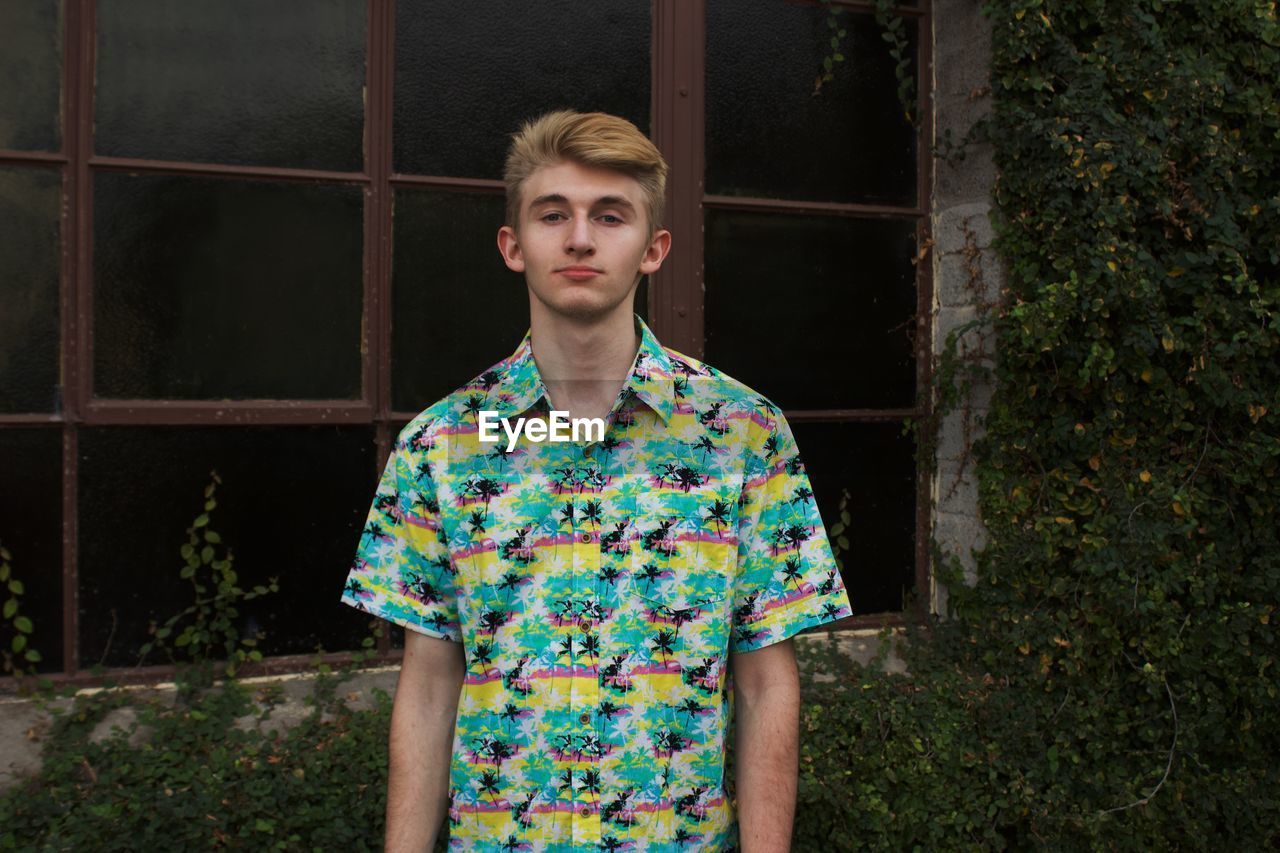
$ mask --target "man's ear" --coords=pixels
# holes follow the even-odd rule
[[[513,271],[520,273],[525,272],[525,264],[516,232],[511,226],[503,225],[497,233],[497,242],[499,250],[507,267]]]
[[[651,274],[657,271],[670,250],[672,237],[671,233],[664,229],[659,229],[654,233],[642,258],[639,270],[640,274]]]

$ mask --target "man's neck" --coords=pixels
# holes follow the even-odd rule
[[[571,417],[606,417],[627,379],[640,342],[635,326],[630,303],[624,302],[617,311],[599,320],[585,323],[552,314],[539,304],[532,307],[531,314],[531,345],[536,364],[555,409],[568,411]]]

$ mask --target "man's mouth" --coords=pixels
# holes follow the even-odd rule
[[[600,275],[603,271],[597,268],[579,265],[575,265],[557,269],[555,272],[573,280],[585,280]]]

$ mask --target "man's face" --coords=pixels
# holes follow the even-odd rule
[[[650,236],[643,192],[636,180],[620,172],[566,161],[536,170],[523,184],[518,228],[503,226],[498,232],[498,244],[508,268],[525,274],[536,312],[539,304],[551,313],[582,322],[608,317],[625,303],[630,312],[634,290],[641,275],[656,272],[670,247],[670,233],[660,229]]]

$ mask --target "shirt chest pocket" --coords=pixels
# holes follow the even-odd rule
[[[630,585],[631,593],[673,611],[718,610],[720,602],[731,596],[736,558],[736,541],[727,541],[726,535],[731,519],[708,521],[708,513],[697,500],[669,500],[663,493],[641,495],[637,501],[637,510],[634,518],[635,538],[631,548]]]

